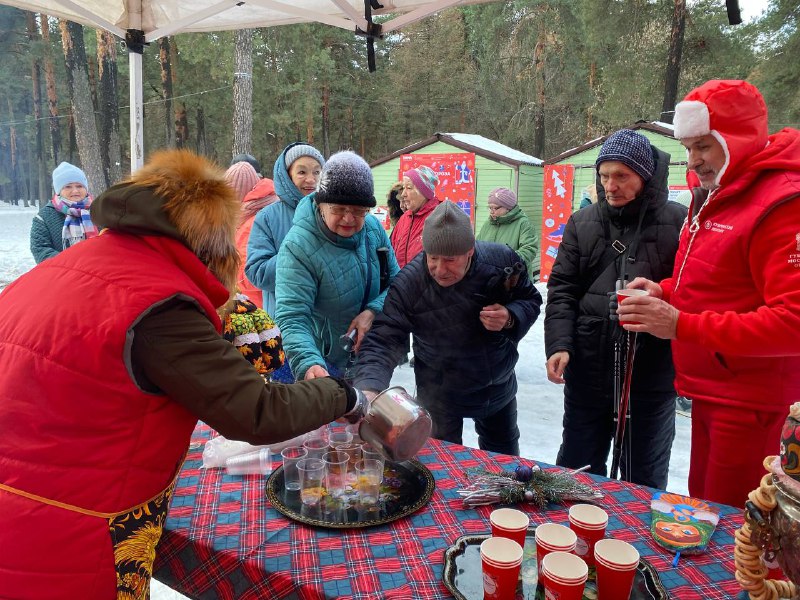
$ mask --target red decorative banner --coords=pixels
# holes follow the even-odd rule
[[[548,281],[562,238],[566,224],[572,212],[574,165],[545,165],[543,172],[544,177],[542,221],[540,281],[544,282]]]
[[[446,154],[405,154],[400,156],[400,164],[399,179],[402,180],[403,173],[411,169],[421,166],[427,166],[435,172],[439,179],[439,183],[436,188],[436,196],[440,201],[449,200],[459,205],[469,217],[474,229],[475,221],[475,153],[448,153]]]

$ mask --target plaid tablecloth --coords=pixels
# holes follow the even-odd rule
[[[323,598],[388,599],[435,599],[451,597],[442,582],[443,552],[462,534],[488,532],[490,507],[466,509],[456,491],[464,484],[464,470],[475,467],[493,469],[512,468],[522,460],[430,439],[417,458],[435,475],[436,490],[429,504],[411,516],[383,526],[357,530],[315,529],[287,519],[272,507],[263,493],[266,476],[227,476],[222,469],[201,469],[201,445],[212,433],[201,424],[194,432],[193,445],[180,475],[162,539],[157,550],[155,578],[193,599],[257,599],[290,598],[315,600]],[[649,533],[651,489],[588,475],[578,476],[602,489],[605,495],[603,506],[611,514],[607,530],[612,537],[631,542],[656,569],[672,597],[678,600],[744,598],[733,576],[733,532],[742,524],[741,510],[721,505],[721,520],[705,554],[682,558],[677,568],[670,567],[673,556],[655,544]],[[522,505],[534,524],[549,522],[568,523],[566,506],[555,505],[542,512],[529,505]]]

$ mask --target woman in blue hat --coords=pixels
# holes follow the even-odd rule
[[[97,235],[98,231],[91,219],[89,209],[92,199],[88,191],[88,181],[84,172],[79,168],[67,162],[61,162],[52,173],[54,195],[50,202],[46,204],[32,221],[30,240],[31,251],[37,264],[60,253],[61,251],[86,239]]]

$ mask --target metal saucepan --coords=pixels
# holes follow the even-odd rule
[[[361,422],[359,429],[360,436],[374,447],[389,460],[398,462],[410,459],[420,450],[430,436],[432,428],[432,421],[428,412],[416,403],[413,397],[407,393],[405,389],[396,385],[387,389],[377,395],[371,403],[367,414]]]

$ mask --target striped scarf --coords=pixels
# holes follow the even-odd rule
[[[51,201],[55,209],[65,215],[64,225],[62,231],[62,241],[64,249],[76,244],[81,241],[96,236],[98,232],[96,227],[91,220],[89,209],[92,201],[92,197],[88,195],[83,200],[76,202],[72,202],[56,194]]]

